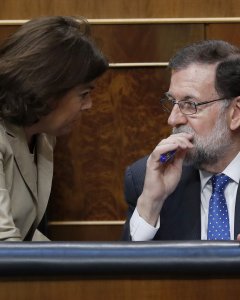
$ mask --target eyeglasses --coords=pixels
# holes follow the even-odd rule
[[[165,95],[165,97],[160,100],[160,103],[164,111],[171,113],[172,110],[175,104],[177,104],[182,114],[187,115],[189,115],[196,114],[198,106],[199,106],[222,100],[229,100],[231,99],[221,98],[208,101],[200,102],[196,102],[192,100],[188,100],[176,101],[175,99],[167,98],[169,97]]]

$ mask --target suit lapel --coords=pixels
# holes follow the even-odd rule
[[[55,144],[55,138],[47,138],[46,134],[41,134],[38,139],[37,144],[37,161],[38,169],[37,167],[38,173],[38,199],[39,197],[38,206],[38,218],[37,222],[39,223],[41,220],[46,208],[50,194],[52,184],[53,170],[53,148]]]
[[[193,171],[186,180],[189,181],[185,184],[186,188],[183,193],[184,199],[182,203],[182,213],[183,211],[182,225],[181,229],[184,234],[184,240],[197,240],[201,239],[201,200],[200,196],[201,194],[200,187],[201,187],[200,183],[199,172],[196,170]]]
[[[200,180],[198,171],[188,167],[183,169],[182,178],[177,188],[174,192],[165,202],[160,216],[161,224],[159,232],[160,236],[160,239],[183,240],[196,240],[201,239],[201,215],[200,210],[201,206],[200,193]]]
[[[34,169],[29,151],[25,134],[23,128],[14,125],[9,123],[5,122],[5,126],[8,138],[9,141],[13,150],[14,155],[16,164],[22,177],[32,194],[38,209],[37,217],[35,221],[36,225],[40,222],[45,211],[48,201],[51,189],[53,172],[53,148],[55,144],[55,138],[49,138],[44,134],[39,135],[37,141],[36,149],[37,153],[37,177]]]
[[[236,199],[235,210],[235,214],[234,231],[234,239],[236,239],[238,234],[240,233],[240,188],[238,184],[237,196]]]
[[[22,177],[32,194],[36,201],[37,199],[37,184],[36,180],[35,171],[33,168],[33,165],[29,151],[26,138],[25,133],[22,127],[19,127],[12,124],[8,123],[5,122],[5,126],[9,142],[10,142],[13,151],[16,164]]]

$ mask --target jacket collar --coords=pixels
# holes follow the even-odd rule
[[[33,179],[35,179],[35,172],[33,167],[31,153],[30,155],[29,150],[25,133],[23,128],[19,126],[17,126],[7,122],[5,122],[5,127],[8,139],[13,151],[15,161],[20,172],[26,184],[29,188],[31,192],[35,199],[36,200],[38,199],[37,192],[37,181]]]
[[[4,122],[7,135],[8,139],[13,151],[15,161],[18,168],[25,182],[32,194],[34,199],[37,203],[38,213],[37,222],[40,222],[46,208],[48,201],[51,189],[53,173],[53,148],[55,144],[55,138],[49,136],[45,134],[40,134],[37,139],[36,147],[37,159],[37,179],[36,177],[36,173],[29,150],[25,133],[23,127],[17,126],[7,122]]]

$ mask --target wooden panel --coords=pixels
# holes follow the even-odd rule
[[[51,203],[50,204],[50,220],[115,220],[124,219],[126,207],[123,197],[123,176],[126,166],[141,157],[151,152],[160,139],[168,133],[169,129],[166,124],[166,117],[161,110],[159,103],[159,98],[168,88],[169,74],[165,68],[141,68],[137,69],[111,69],[101,78],[93,96],[95,106],[83,116],[81,124],[69,135],[58,139],[55,158],[55,169]]]
[[[1,26],[0,27],[0,44],[1,44],[12,34],[17,31],[17,30],[20,26],[18,25],[14,26],[16,25],[6,26],[8,25],[3,25]]]
[[[110,62],[164,62],[169,60],[169,59],[177,49],[185,45],[191,41],[192,42],[203,39],[204,37],[204,24],[162,24],[124,25],[116,24],[114,25],[91,25],[92,35],[96,42],[102,49],[105,54],[108,58]],[[0,43],[4,41],[8,36],[17,30],[20,26],[12,26],[2,25],[0,28]]]
[[[126,0],[93,0],[89,1],[83,0],[27,0],[1,0],[0,19],[27,19],[42,15],[82,15],[88,18],[142,18],[165,17],[239,17],[240,13],[240,0],[193,0],[136,0],[132,1]]]
[[[92,33],[98,45],[101,45],[104,53],[108,56],[110,62],[167,62],[177,49],[182,47],[191,42],[195,42],[204,38],[204,24],[141,24],[121,25],[117,25],[92,25]]]
[[[239,47],[240,47],[240,38],[239,40],[240,24],[238,23],[236,24],[210,24],[207,26],[206,27],[206,37],[209,39],[220,39],[225,40]]]
[[[98,224],[100,225],[93,224],[71,225],[66,225],[62,224],[56,225],[50,223],[48,227],[48,236],[51,241],[120,241],[122,238],[123,228],[123,224]]]
[[[181,299],[192,300],[208,300],[206,299],[216,300],[237,299],[240,292],[240,279],[187,279],[156,279],[152,278],[144,279],[107,279],[103,280],[99,279],[81,279],[74,278],[70,279],[51,279],[47,278],[34,281],[30,279],[26,280],[20,279],[15,281],[10,279],[6,280],[1,279],[0,288],[0,298],[6,300],[24,300],[29,299],[40,300],[44,299],[53,300],[79,299],[90,300],[98,299],[99,300],[113,299],[118,300],[130,300],[134,299],[143,300],[154,300],[158,299],[171,300],[177,300]]]

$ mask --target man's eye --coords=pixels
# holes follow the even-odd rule
[[[181,104],[186,107],[190,107],[194,106],[194,102],[190,101],[186,101]]]

